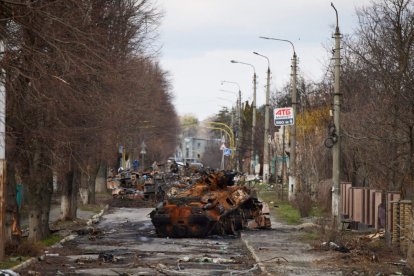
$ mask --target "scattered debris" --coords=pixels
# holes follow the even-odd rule
[[[57,253],[46,253],[45,256],[50,257],[56,257],[60,255]]]
[[[96,262],[96,259],[95,259],[91,257],[87,258],[88,257],[82,257],[77,259],[76,258],[75,263],[83,265],[88,263],[92,263]]]
[[[113,254],[107,253],[100,253],[98,256],[98,261],[103,261],[101,262],[107,263],[112,262],[110,263],[117,262],[118,260]]]
[[[321,244],[322,248],[326,248],[337,251],[343,253],[349,253],[350,251],[350,249],[344,246],[340,246],[333,242],[324,242]]]
[[[364,238],[371,239],[369,240],[383,239],[385,235],[385,233],[383,229],[382,231],[371,234],[365,236]]]
[[[192,259],[191,261],[192,261],[200,263],[211,263],[220,264],[233,263],[236,261],[232,259],[217,258],[213,258],[205,256],[204,257]]]

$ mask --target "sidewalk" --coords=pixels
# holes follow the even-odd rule
[[[330,253],[324,252],[319,252],[311,251],[311,246],[299,240],[300,232],[298,226],[292,226],[284,224],[271,216],[272,230],[243,231],[241,234],[242,239],[265,275],[308,275],[312,276],[327,275],[343,275],[341,271],[335,270],[329,267],[316,267],[315,261],[324,259]]]
[[[106,206],[100,211],[102,212],[97,213],[93,211],[86,211],[77,209],[77,218],[85,221],[87,226],[97,222],[104,213],[108,206]],[[52,204],[50,209],[49,218],[49,225],[50,225],[59,220],[60,214],[60,204]],[[21,269],[23,269],[39,259],[43,256],[39,256],[37,257],[33,257],[17,265],[10,269],[11,272],[18,271]],[[75,237],[74,235],[70,235],[71,229],[63,230],[64,233],[60,233],[63,237],[61,241],[53,246],[59,245],[62,243]],[[22,218],[21,221],[22,228],[28,228],[28,218]]]
[[[50,209],[49,218],[49,224],[53,224],[55,222],[59,220],[61,207],[60,204],[52,204]],[[81,210],[79,207],[77,210],[77,219],[85,220],[86,221],[90,219],[95,215],[97,214],[97,213],[93,211]],[[23,229],[28,228],[28,218],[26,217],[22,217],[20,222],[21,226]]]

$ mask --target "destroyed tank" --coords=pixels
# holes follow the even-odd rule
[[[180,192],[174,196],[165,198],[150,214],[151,219],[158,235],[164,237],[182,238],[187,237],[204,237],[212,235],[233,235],[243,228],[247,227],[252,228],[270,228],[269,211],[266,204],[259,201],[256,196],[255,192],[250,188],[245,186],[238,186],[233,183],[234,174],[222,172],[206,174],[190,187]]]

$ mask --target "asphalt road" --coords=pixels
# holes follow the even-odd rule
[[[18,272],[22,275],[258,275],[262,274],[258,265],[240,237],[231,236],[221,237],[212,237],[204,239],[181,239],[161,238],[156,236],[154,228],[148,216],[152,209],[146,208],[111,208],[90,231],[80,231],[76,237],[60,246],[51,249],[45,254],[44,259],[35,262],[23,270]]]

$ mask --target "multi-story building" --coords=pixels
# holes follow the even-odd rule
[[[198,163],[202,157],[206,149],[207,144],[209,140],[208,139],[192,137],[186,137],[181,140],[181,141],[176,150],[176,152],[174,158],[177,161],[193,163]]]

